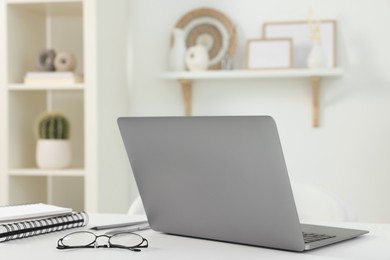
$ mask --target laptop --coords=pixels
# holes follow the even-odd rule
[[[123,117],[118,119],[118,124],[149,223],[153,230],[170,234],[272,248],[294,251],[305,251],[360,236],[369,231],[300,224],[275,121],[270,116],[213,116],[211,117]]]

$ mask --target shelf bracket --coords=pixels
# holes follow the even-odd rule
[[[313,127],[318,127],[319,125],[319,100],[320,86],[321,78],[316,76],[314,76],[310,78],[311,82],[312,94],[312,123]]]
[[[313,76],[311,77],[310,77],[312,92],[312,126],[314,127],[318,127],[319,125],[320,108],[319,103],[321,77],[317,76]],[[185,115],[188,116],[192,116],[192,86],[193,82],[192,80],[184,79],[178,79],[178,81],[181,87],[183,96],[184,107]]]
[[[184,105],[185,111],[185,115],[188,116],[192,116],[192,80],[187,80],[179,79],[178,81],[181,86],[182,90]]]

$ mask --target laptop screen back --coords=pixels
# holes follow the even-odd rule
[[[277,129],[273,118],[266,116],[224,116],[220,117],[129,117],[119,118],[118,122],[123,140],[150,225],[153,230],[174,234],[291,250],[303,250],[304,244]]]

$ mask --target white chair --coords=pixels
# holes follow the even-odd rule
[[[292,182],[291,184],[297,209],[300,220],[304,222],[307,221],[355,221],[356,219],[355,213],[351,206],[349,205],[339,197],[337,195],[318,187],[304,183],[296,182]]]
[[[128,214],[131,215],[146,215],[145,210],[140,196],[138,196],[133,202],[130,207],[128,211]]]

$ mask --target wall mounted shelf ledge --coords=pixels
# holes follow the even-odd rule
[[[191,72],[187,71],[181,72],[169,72],[165,73],[163,77],[166,79],[186,80],[185,79],[191,80],[212,79],[242,79],[246,78],[250,79],[261,78],[299,78],[322,77],[331,77],[340,76],[344,73],[342,68],[330,68],[328,69],[297,69],[275,70],[227,70]]]
[[[297,69],[275,70],[229,70],[191,72],[187,71],[179,72],[167,72],[163,74],[163,78],[169,80],[177,80],[180,84],[182,89],[185,108],[185,115],[190,116],[192,115],[192,86],[194,80],[213,80],[236,79],[283,79],[296,78],[309,79],[311,83],[312,93],[312,104],[313,116],[312,123],[313,127],[319,127],[319,103],[320,83],[322,78],[335,77],[339,77],[343,75],[343,68],[326,68],[324,69]]]

